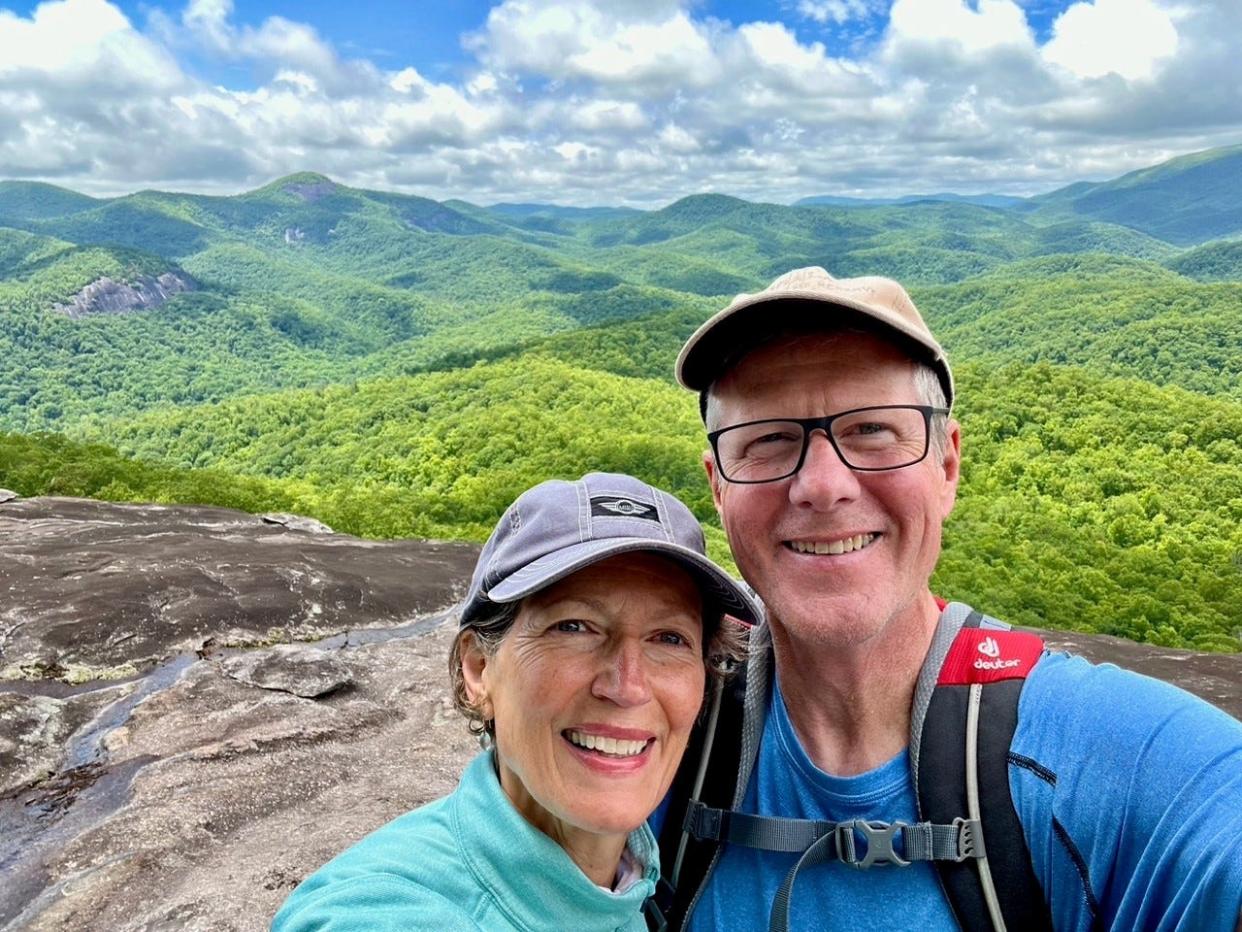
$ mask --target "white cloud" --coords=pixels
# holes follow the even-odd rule
[[[937,43],[955,46],[964,54],[973,54],[1006,47],[1029,48],[1033,46],[1033,37],[1022,9],[1012,0],[978,0],[977,10],[959,0],[896,0],[890,12],[890,40],[899,43]]]
[[[665,2],[600,4],[582,0],[507,0],[490,11],[484,29],[469,38],[469,44],[487,65],[501,71],[527,71],[548,77],[614,84],[672,86],[676,84],[702,86],[719,77],[719,69],[711,45],[710,30],[695,21],[677,3]]]
[[[648,126],[648,121],[641,108],[633,102],[602,99],[596,99],[573,107],[568,120],[575,128],[583,130],[609,132],[642,130]]]
[[[68,80],[100,79],[110,86],[129,83],[165,86],[176,82],[179,70],[170,55],[133,30],[123,14],[104,0],[77,0],[73,3],[47,2],[38,5],[28,20],[0,8],[0,76],[10,76],[22,72]]]
[[[1112,73],[1129,80],[1152,78],[1159,64],[1174,56],[1178,46],[1178,35],[1170,15],[1150,0],[1096,0],[1073,3],[1053,24],[1053,39],[1043,48],[1043,55],[1049,61],[1066,69],[1079,77],[1094,78]]]
[[[670,123],[661,128],[657,138],[662,149],[679,154],[686,154],[696,152],[701,149],[701,144],[697,138],[689,132],[674,123]]]
[[[824,25],[872,24],[880,0],[783,0],[786,22],[726,22],[708,17],[698,0],[502,0],[464,43],[471,58],[455,74],[403,56],[385,64],[348,58],[307,24],[274,16],[254,26],[238,23],[231,0],[192,0],[176,17],[154,11],[140,27],[105,0],[51,0],[24,17],[0,9],[0,177],[39,177],[100,194],[150,187],[235,191],[308,167],[361,187],[400,188],[437,198],[659,204],[696,191],[715,190],[760,200],[784,200],[815,193],[892,194],[945,190],[1029,193],[1078,179],[1108,177],[1179,152],[1242,140],[1242,4],[1217,0],[1099,0],[1074,4],[1059,17],[1042,48],[1016,0],[895,0],[887,26],[861,53],[813,39]],[[179,61],[240,63],[256,83],[242,90],[200,80]]]

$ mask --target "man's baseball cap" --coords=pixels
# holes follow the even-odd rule
[[[591,473],[576,481],[549,480],[524,492],[504,513],[480,554],[461,613],[463,627],[484,616],[489,605],[518,601],[588,566],[620,553],[649,552],[666,556],[687,570],[699,586],[709,618],[713,609],[752,624],[759,622],[759,609],[747,591],[707,557],[703,530],[689,509],[674,496],[627,475]]]
[[[683,346],[676,362],[676,377],[684,387],[702,392],[766,336],[787,328],[809,331],[861,325],[894,340],[936,371],[950,407],[954,397],[953,379],[944,351],[931,333],[905,289],[896,281],[882,277],[835,278],[820,266],[796,269],[777,278],[764,290],[751,294],[738,294],[729,305],[701,325]]]

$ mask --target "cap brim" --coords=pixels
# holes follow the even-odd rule
[[[720,609],[724,613],[751,624],[760,622],[760,613],[752,598],[727,574],[706,557],[692,550],[671,542],[654,541],[649,538],[614,538],[582,542],[536,559],[508,577],[486,592],[487,599],[496,603],[509,603],[530,595],[586,567],[618,554],[641,552],[657,553],[673,559],[694,577],[705,599],[705,603]]]

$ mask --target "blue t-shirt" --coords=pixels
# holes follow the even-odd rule
[[[1234,932],[1242,902],[1242,723],[1185,692],[1152,679],[1063,654],[1049,654],[1035,667],[1023,691],[1011,754],[1010,783],[1038,879],[1049,900],[1056,929],[1137,929]],[[761,814],[824,820],[918,821],[907,752],[862,775],[842,779],[819,770],[806,755],[793,730],[779,688],[774,688],[756,763],[742,809]],[[791,897],[790,929],[958,929],[931,865],[887,866],[858,871],[836,862],[802,869]],[[797,856],[727,845],[689,922],[693,931],[766,929],[774,895]]]

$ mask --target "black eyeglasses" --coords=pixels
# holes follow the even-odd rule
[[[765,419],[730,426],[707,434],[718,470],[725,480],[735,483],[765,483],[787,478],[799,471],[804,462],[812,432],[822,430],[845,466],[858,471],[883,471],[911,466],[923,460],[929,450],[932,416],[949,414],[948,409],[922,405],[884,405],[854,409],[818,418]]]

